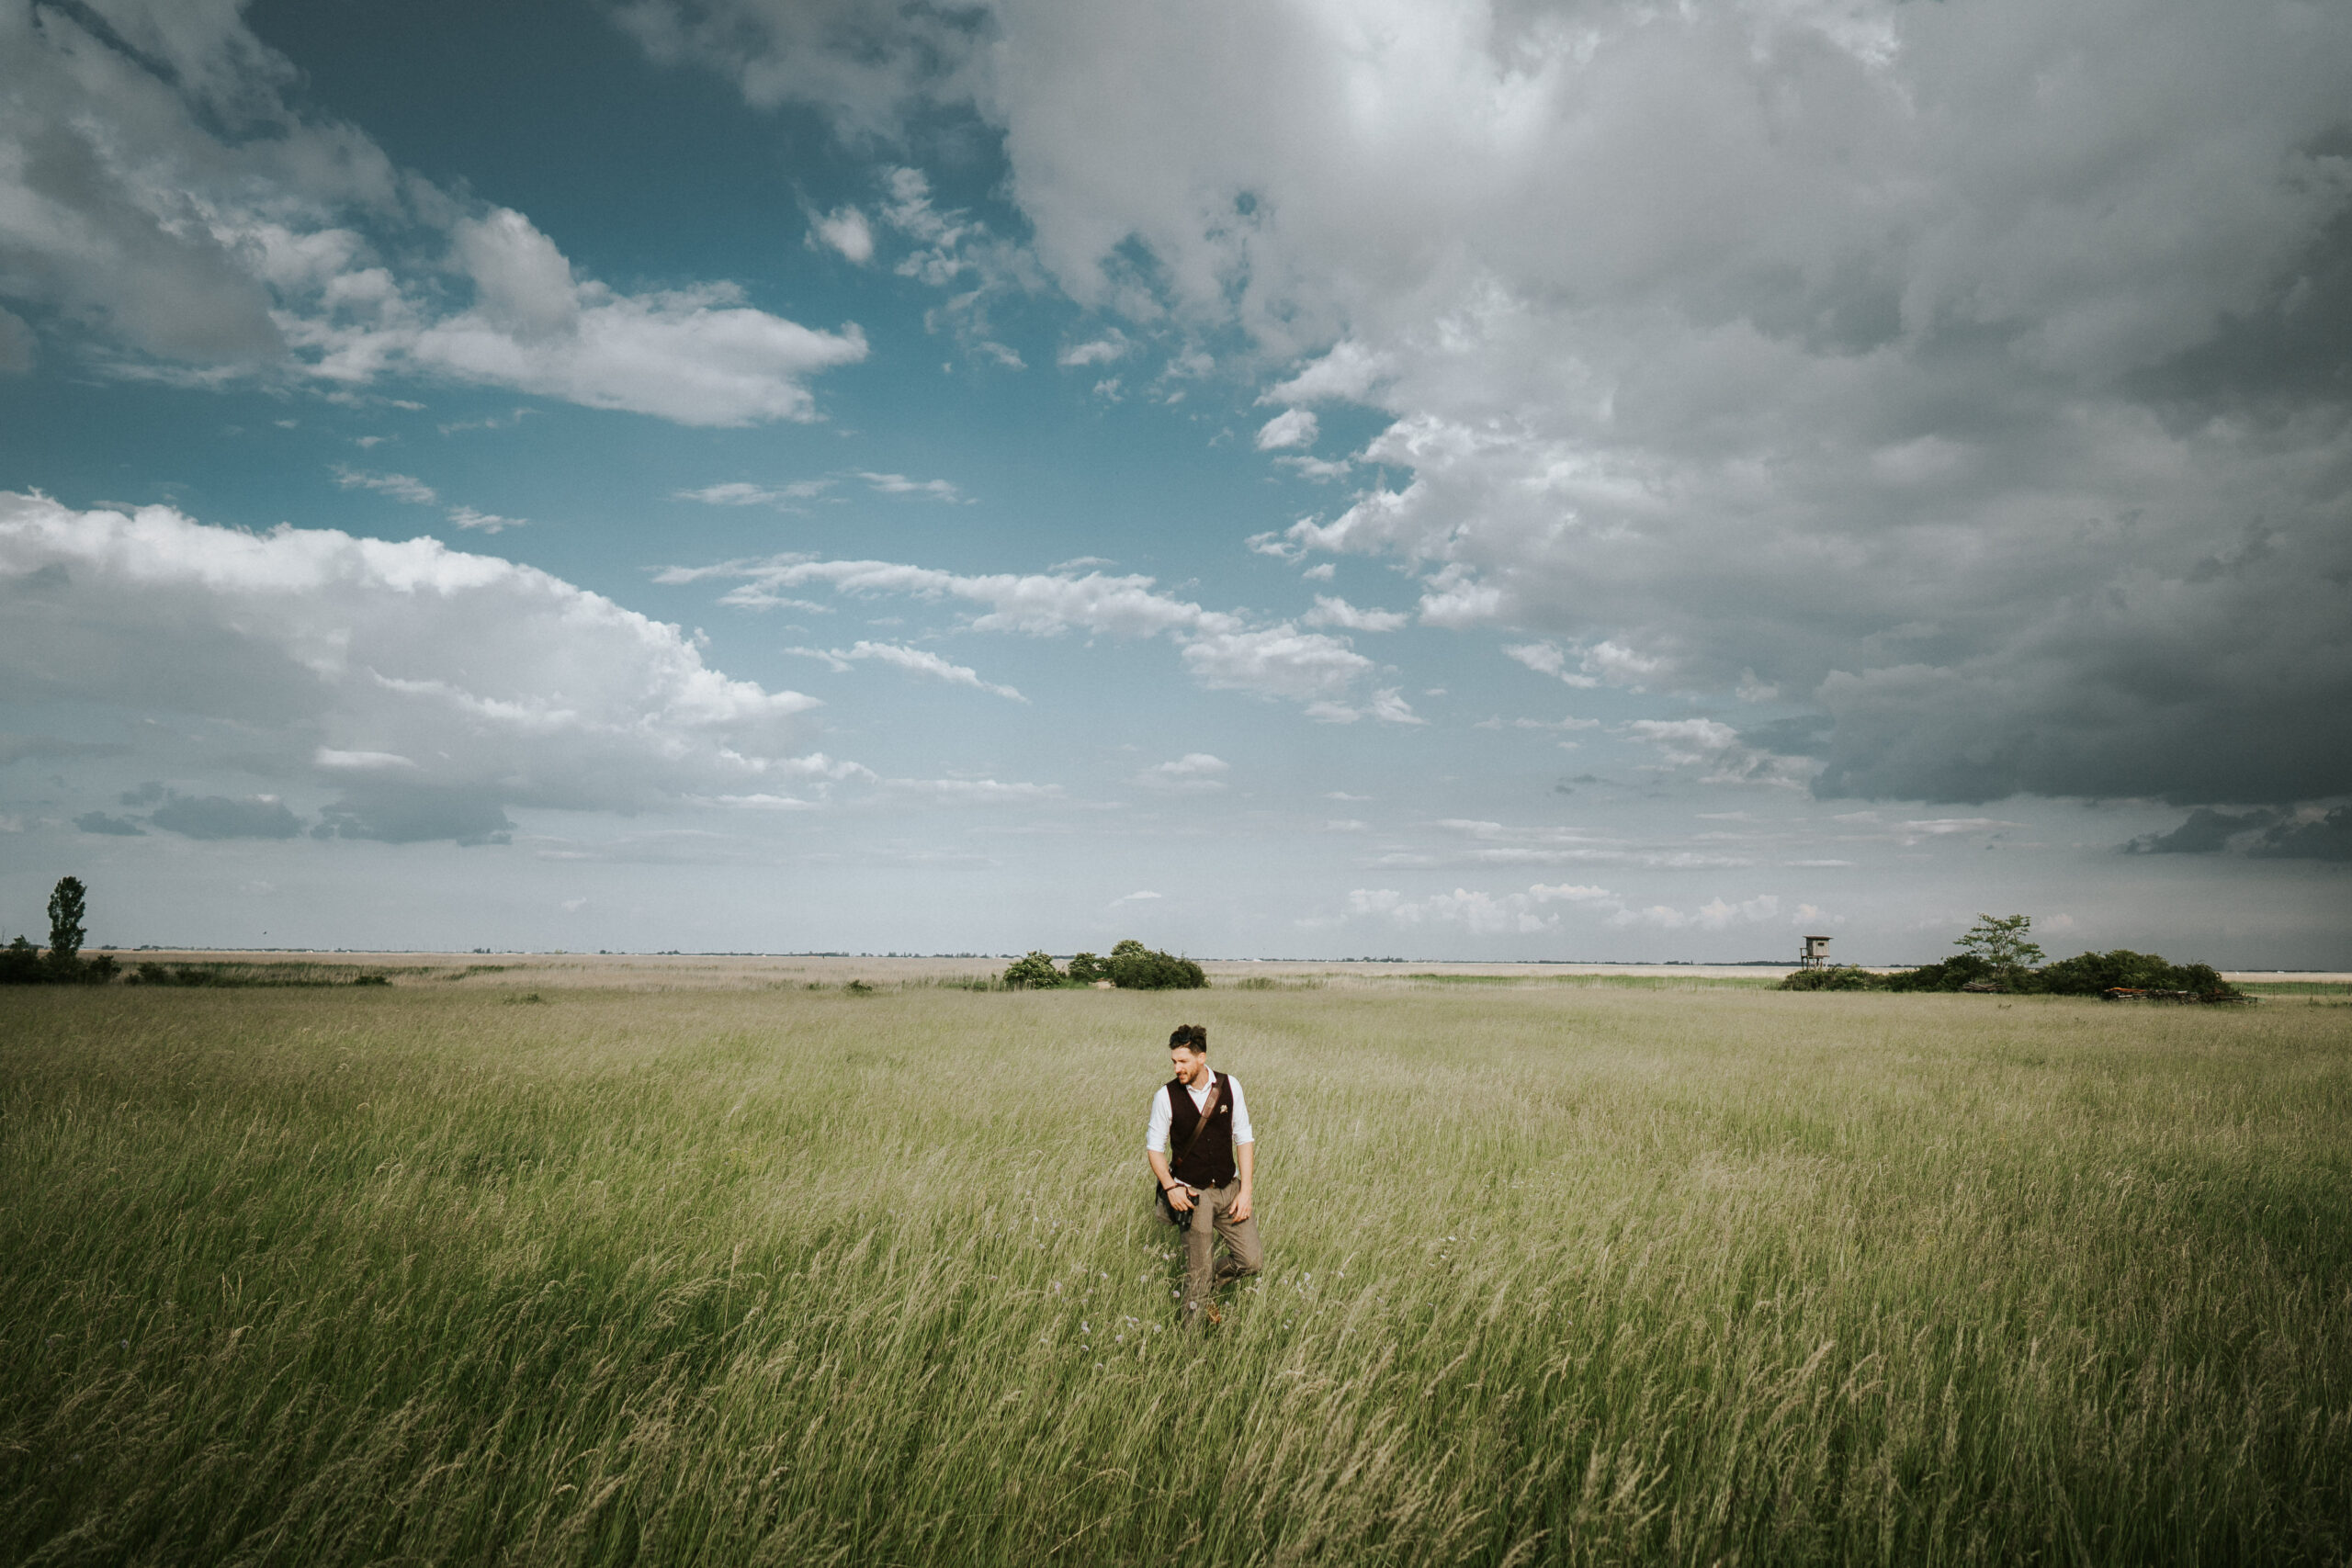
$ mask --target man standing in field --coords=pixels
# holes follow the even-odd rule
[[[1169,1047],[1175,1077],[1155,1094],[1148,1124],[1147,1157],[1159,1188],[1162,1219],[1185,1229],[1188,1258],[1183,1298],[1184,1321],[1222,1322],[1221,1313],[1210,1296],[1216,1287],[1261,1270],[1262,1252],[1253,1216],[1254,1138],[1239,1084],[1228,1075],[1216,1073],[1208,1066],[1205,1027],[1183,1024],[1171,1034]],[[1228,1255],[1212,1269],[1215,1242],[1224,1239]]]

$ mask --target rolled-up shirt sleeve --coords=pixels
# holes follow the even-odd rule
[[[1236,1145],[1249,1145],[1255,1141],[1242,1089],[1238,1080],[1227,1077],[1227,1081],[1231,1090],[1233,1118],[1232,1122],[1233,1140]]]
[[[1165,1153],[1168,1147],[1171,1116],[1168,1088],[1163,1084],[1153,1098],[1148,1123],[1147,1148],[1149,1152]]]

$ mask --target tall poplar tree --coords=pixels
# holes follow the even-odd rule
[[[64,972],[76,968],[86,934],[84,923],[86,889],[77,877],[67,875],[56,884],[48,904],[51,931],[48,959],[52,967]]]

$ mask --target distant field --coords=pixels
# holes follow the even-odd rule
[[[390,987],[22,988],[0,1004],[0,1562],[734,1563],[2343,1562],[2352,1547],[2352,1009],[2316,990],[2235,1009],[2151,1009],[2036,998],[1778,993],[1708,974],[1466,982],[1452,967],[1223,966],[1211,992],[1008,994],[955,988],[983,962],[628,960],[366,955],[347,964]],[[1174,1022],[1204,1021],[1258,1122],[1269,1270],[1204,1348],[1173,1327],[1171,1237],[1148,1217],[1139,1125]]]
[[[401,981],[639,989],[775,988],[842,984],[858,977],[877,985],[949,985],[986,980],[1004,968],[1002,958],[855,957],[823,955],[532,953],[318,953],[116,950],[127,968],[144,963],[215,968],[254,983],[345,983],[361,975],[384,975]],[[1611,964],[1297,960],[1209,960],[1203,964],[1214,985],[1244,987],[1259,981],[1288,986],[1351,987],[1419,984],[1615,985],[1645,989],[1724,983],[1770,988],[1793,966],[1737,964]],[[2226,973],[2224,976],[2267,994],[2352,996],[2352,972],[2261,972]]]

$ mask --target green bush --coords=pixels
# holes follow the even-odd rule
[[[209,987],[230,984],[217,967],[185,964],[175,966],[153,961],[141,961],[131,979],[133,983],[153,986]]]
[[[1001,977],[1003,985],[1015,988],[1048,988],[1063,985],[1069,977],[1057,968],[1050,955],[1041,951],[1033,951],[1007,967]]]
[[[1081,952],[1073,955],[1068,969],[1068,979],[1074,985],[1091,985],[1098,981],[1112,978],[1104,960],[1091,953]]]
[[[1933,991],[1956,992],[1970,983],[1995,978],[1993,966],[1984,959],[1969,953],[1962,953],[1946,961],[1883,976],[1883,988],[1894,991]]]
[[[1148,950],[1138,942],[1130,939],[1116,944],[1105,966],[1109,976],[1119,988],[1156,990],[1206,987],[1208,981],[1199,964],[1156,950]]]
[[[0,984],[40,984],[50,977],[40,959],[40,952],[21,933],[12,941],[5,950],[0,950]]]
[[[2206,998],[2235,1000],[2243,995],[2225,982],[2211,966],[2199,963],[2175,966],[2157,955],[2119,949],[2104,953],[2087,953],[2050,964],[2034,974],[2024,988],[2054,995],[2094,996],[2116,987],[2185,991]]]
[[[1801,970],[1789,974],[1777,988],[1791,991],[1840,991],[1886,989],[1883,977],[1858,966],[1847,965],[1830,965],[1822,968]]]

